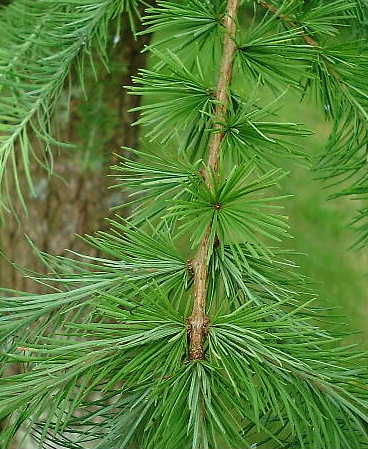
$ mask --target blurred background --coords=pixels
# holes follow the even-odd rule
[[[310,277],[319,296],[321,304],[337,309],[331,311],[331,320],[351,326],[360,333],[353,338],[363,344],[368,344],[368,330],[367,251],[350,249],[357,237],[348,226],[358,206],[357,201],[344,198],[328,200],[328,196],[335,191],[328,184],[317,179],[317,174],[309,167],[293,167],[285,183],[286,191],[295,193],[295,196],[286,202],[293,238],[287,245],[300,253],[298,260],[304,274]],[[290,121],[295,117],[301,118],[303,122],[315,134],[305,139],[306,149],[313,159],[317,158],[325,143],[330,130],[319,111],[311,105],[298,102],[291,95],[286,101],[284,113]]]

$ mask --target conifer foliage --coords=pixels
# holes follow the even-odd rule
[[[44,448],[236,449],[251,448],[336,449],[361,449],[368,446],[368,401],[366,356],[354,347],[342,345],[343,335],[333,335],[317,326],[323,312],[313,307],[314,295],[292,261],[292,254],[276,246],[288,233],[288,225],[280,207],[279,182],[285,174],[280,167],[280,158],[297,159],[305,157],[295,141],[309,133],[299,124],[276,121],[274,107],[261,97],[268,88],[277,93],[289,87],[304,96],[312,91],[343,127],[346,102],[336,110],[341,98],[335,88],[336,79],[325,73],[343,71],[341,84],[356,76],[354,57],[338,47],[332,50],[321,43],[338,34],[346,26],[360,27],[364,5],[354,1],[258,2],[231,0],[186,0],[179,2],[161,1],[144,16],[145,31],[162,33],[149,49],[152,53],[152,68],[141,70],[130,93],[145,96],[139,123],[147,129],[147,134],[164,149],[159,155],[135,151],[139,160],[123,160],[115,170],[118,188],[129,188],[134,209],[130,220],[115,219],[108,230],[85,238],[100,251],[101,257],[77,260],[40,254],[52,273],[43,282],[50,284],[50,294],[40,295],[21,293],[0,298],[2,366],[18,361],[23,367],[22,373],[0,379],[0,416],[9,423],[1,436],[4,449],[21,426]],[[249,24],[242,20],[243,6],[255,7],[255,19]],[[348,93],[346,99],[356,104],[366,94],[354,86],[355,100]]]

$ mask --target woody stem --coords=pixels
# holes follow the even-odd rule
[[[224,135],[221,124],[225,121],[230,99],[229,94],[229,89],[232,77],[233,65],[236,49],[235,37],[236,29],[236,24],[235,20],[239,6],[239,0],[228,0],[227,8],[224,23],[225,32],[223,53],[219,77],[216,92],[216,107],[214,113],[214,132],[210,138],[207,164],[204,173],[204,178],[207,185],[211,190],[212,186],[212,178],[211,174],[218,172],[221,146]],[[193,262],[194,278],[193,293],[193,306],[192,313],[188,320],[190,340],[189,357],[192,360],[204,359],[204,341],[207,333],[209,321],[206,312],[206,302],[208,290],[208,266],[211,242],[210,240],[211,228],[209,226],[201,242],[198,250]]]

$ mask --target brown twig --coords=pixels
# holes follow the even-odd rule
[[[261,6],[274,14],[290,26],[290,27],[295,28],[300,28],[290,17],[284,14],[278,9],[273,5],[266,1],[260,1],[259,4]],[[306,43],[311,46],[319,46],[319,43],[309,35],[303,31],[302,30],[301,36]]]
[[[218,167],[221,143],[224,137],[221,124],[225,120],[227,111],[229,106],[229,87],[231,82],[234,57],[236,49],[236,44],[234,40],[236,29],[236,24],[235,20],[239,6],[239,0],[228,0],[227,9],[224,21],[225,33],[223,54],[216,93],[215,124],[213,133],[209,143],[209,151],[206,169],[204,172],[204,179],[208,187],[212,189],[212,173],[218,172]],[[209,321],[205,309],[207,294],[208,266],[208,258],[210,250],[211,241],[210,240],[211,229],[209,226],[201,242],[197,253],[192,263],[194,274],[193,297],[194,299],[192,313],[188,320],[190,345],[189,354],[189,359],[193,360],[204,359],[204,354],[203,345],[208,329]]]
[[[273,5],[266,1],[261,0],[263,1],[259,1],[259,5],[266,9],[274,14],[286,23],[293,28],[299,28],[301,27],[288,16],[284,14]],[[330,61],[321,54],[321,56],[325,61],[326,68],[331,76],[333,76],[340,85],[342,89],[346,90],[347,87],[344,81],[341,77],[336,71]],[[303,31],[302,30],[301,36],[305,42],[309,45],[313,47],[318,47],[320,46],[319,42]]]

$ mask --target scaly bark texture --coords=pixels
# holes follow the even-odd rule
[[[21,218],[18,222],[14,217],[6,216],[6,220],[0,229],[0,246],[8,259],[32,270],[42,272],[44,268],[31,249],[23,235],[28,235],[39,249],[59,256],[67,249],[94,256],[93,249],[83,243],[75,234],[91,233],[104,227],[104,220],[109,214],[110,207],[118,202],[124,202],[124,194],[108,191],[109,178],[107,173],[114,158],[113,153],[120,153],[122,146],[137,147],[139,128],[130,126],[137,118],[136,112],[128,114],[128,110],[139,105],[140,97],[128,95],[122,86],[131,84],[131,77],[137,74],[138,67],[145,67],[146,53],[140,52],[148,43],[149,35],[136,39],[129,30],[124,28],[120,40],[111,53],[111,72],[100,80],[87,82],[87,89],[90,99],[86,104],[82,94],[77,92],[72,95],[71,114],[69,123],[60,131],[59,140],[78,144],[78,150],[61,149],[55,159],[54,176],[50,177],[35,164],[32,171],[38,194],[36,198],[27,198],[29,209],[29,215],[25,217],[20,204],[16,202],[15,207]],[[43,287],[26,278],[5,260],[0,260],[0,286],[19,290],[41,292]],[[94,124],[98,134],[94,140],[95,129],[90,126],[88,116],[92,120],[94,114],[98,114],[99,123]],[[103,108],[99,111],[94,107],[97,101],[96,94],[100,89]],[[90,151],[88,168],[84,163],[86,151]],[[101,141],[101,133],[108,136],[105,141]],[[94,163],[95,159],[102,162]]]
[[[229,89],[232,77],[232,72],[233,64],[236,48],[235,38],[236,26],[236,17],[239,6],[239,0],[228,0],[227,9],[224,21],[225,34],[224,41],[223,54],[216,94],[217,104],[214,115],[214,132],[210,140],[207,165],[204,174],[204,178],[207,185],[211,190],[212,186],[212,174],[218,171],[219,160],[222,141],[224,137],[221,124],[224,120],[229,106]],[[211,229],[208,228],[193,262],[194,277],[193,296],[193,306],[192,313],[188,321],[190,342],[189,357],[191,360],[204,358],[204,341],[208,330],[209,320],[206,314],[206,307],[208,271],[208,262],[210,250],[210,239]],[[222,205],[213,205],[218,209]]]
[[[80,147],[77,151],[62,149],[55,158],[54,175],[50,178],[36,163],[32,169],[33,177],[38,194],[36,198],[26,198],[30,213],[25,217],[16,195],[14,197],[14,207],[19,212],[20,220],[8,215],[0,228],[0,246],[8,260],[34,271],[43,272],[45,268],[38,259],[25,239],[25,235],[29,236],[40,250],[61,256],[67,249],[90,255],[96,255],[95,250],[75,236],[91,233],[104,227],[104,220],[109,214],[109,208],[117,202],[124,202],[124,194],[111,193],[108,189],[109,178],[107,174],[114,159],[113,154],[121,152],[121,146],[137,148],[139,128],[130,126],[138,117],[138,113],[133,112],[128,114],[129,109],[139,106],[141,97],[128,95],[122,86],[131,85],[131,77],[137,74],[138,68],[145,67],[147,54],[141,51],[149,42],[150,36],[146,35],[136,40],[127,27],[123,29],[121,38],[111,53],[111,72],[98,81],[87,82],[87,88],[90,98],[87,104],[83,95],[77,92],[72,95],[70,119],[66,126],[62,127],[58,136],[59,140],[76,144]],[[41,285],[27,278],[3,258],[0,262],[0,287],[41,293],[43,289]],[[93,141],[93,129],[89,120],[96,112],[103,121],[109,120],[109,124],[97,123],[99,132],[108,136],[107,141]],[[85,151],[90,151],[90,156],[104,162],[84,166]],[[100,89],[104,109],[99,111],[93,106],[97,103],[96,92]],[[20,371],[18,365],[14,364],[10,369],[15,374]],[[18,449],[20,443],[15,440],[12,447]],[[0,427],[7,424],[0,421]],[[107,109],[108,115],[103,117]]]

